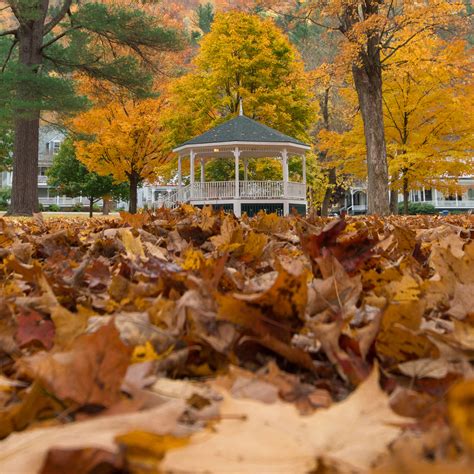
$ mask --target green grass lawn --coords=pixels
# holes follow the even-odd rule
[[[89,212],[42,212],[43,218],[89,218]],[[112,218],[120,216],[118,212],[113,212],[108,215],[104,215],[100,212],[94,212],[93,217],[96,218]],[[0,211],[0,217],[11,218],[5,215],[6,211]],[[17,219],[19,217],[10,217],[13,219]]]

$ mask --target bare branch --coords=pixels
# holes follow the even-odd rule
[[[411,35],[404,41],[395,47],[391,48],[393,50],[383,58],[381,62],[383,63],[385,62],[391,57],[400,49],[407,45],[408,44],[416,37],[420,34],[427,30],[431,28],[431,26],[427,26],[417,31]]]
[[[335,27],[321,23],[320,23],[313,18],[310,13],[303,16],[299,16],[292,14],[285,13],[278,11],[271,7],[270,6],[267,10],[277,15],[282,16],[288,19],[292,20],[305,21],[309,21],[313,24],[322,28],[329,30],[335,31],[339,31],[339,27]]]
[[[19,12],[15,4],[11,0],[7,0],[8,5],[10,9],[11,9],[17,20],[20,24],[23,24],[20,13]]]
[[[70,9],[72,2],[72,0],[64,0],[64,2],[62,6],[58,12],[51,20],[51,21],[46,24],[44,28],[44,35],[48,34],[67,14]]]
[[[12,35],[16,36],[18,31],[18,30],[16,27],[15,29],[7,30],[3,32],[0,32],[0,37],[6,36],[8,35]]]
[[[49,41],[42,45],[41,50],[45,49],[74,30],[81,28],[80,24],[76,26],[72,27],[64,31]]]

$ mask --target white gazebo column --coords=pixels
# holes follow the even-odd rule
[[[306,171],[306,154],[303,154],[302,157],[302,180],[303,184],[306,184],[307,180]]]
[[[284,196],[283,212],[285,216],[289,214],[288,190],[288,181],[289,177],[288,170],[288,154],[287,149],[284,149],[281,154],[282,158],[283,183],[283,198]]]
[[[248,158],[244,158],[244,181],[248,181]]]
[[[178,160],[178,188],[181,189],[182,185],[182,157],[183,156],[179,155]]]
[[[201,166],[200,171],[200,179],[202,185],[205,181],[205,167],[204,158],[201,158],[200,163]]]
[[[194,166],[195,156],[195,152],[191,149],[190,156],[190,197],[192,198],[194,194],[194,183],[195,179],[194,172],[195,174]]]
[[[239,160],[241,152],[238,147],[235,147],[233,154],[234,154],[235,170],[235,185],[234,200],[235,198],[234,205],[234,213],[237,217],[241,217],[241,205],[240,200],[239,177]]]

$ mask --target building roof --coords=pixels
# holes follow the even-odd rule
[[[187,141],[176,147],[174,151],[178,151],[184,148],[188,148],[194,145],[220,144],[241,142],[262,143],[274,143],[276,144],[281,143],[297,145],[309,149],[309,145],[249,118],[243,115],[240,115],[192,139]]]

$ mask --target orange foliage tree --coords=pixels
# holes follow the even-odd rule
[[[396,198],[399,192],[403,193],[406,213],[408,206],[409,190],[434,187],[449,192],[453,191],[460,176],[474,173],[474,163],[471,156],[473,129],[471,122],[464,119],[474,113],[474,97],[469,52],[465,41],[446,41],[436,36],[426,33],[391,56],[384,73],[383,108],[391,187]],[[356,113],[352,129],[345,133],[339,134],[333,131],[321,131],[319,147],[332,157],[334,166],[342,167],[347,173],[364,178],[366,174],[364,163],[366,152],[366,139],[364,135],[362,116]],[[355,93],[352,97],[353,108],[357,107]]]
[[[130,189],[130,212],[134,214],[137,210],[137,188],[144,181],[154,181],[160,168],[164,166],[169,153],[163,133],[163,125],[159,119],[164,106],[164,98],[139,100],[129,100],[125,102],[115,101],[101,107],[95,107],[89,111],[75,117],[72,123],[73,128],[78,135],[76,142],[77,158],[86,165],[88,169],[102,175],[111,175],[118,182],[128,182]]]
[[[448,2],[444,0],[427,0],[423,2],[414,2],[410,0],[367,0],[363,2],[356,0],[310,0],[303,3],[298,19],[311,22],[333,31],[342,33],[346,41],[342,45],[339,61],[351,71],[357,94],[365,134],[368,187],[368,204],[370,213],[387,214],[389,210],[389,190],[387,156],[384,125],[382,91],[383,87],[382,74],[384,64],[399,50],[418,38],[423,33],[436,31],[460,19],[459,13],[466,8],[462,2]],[[261,4],[279,12],[288,8],[289,3],[261,0]],[[401,38],[398,32],[410,32]]]

